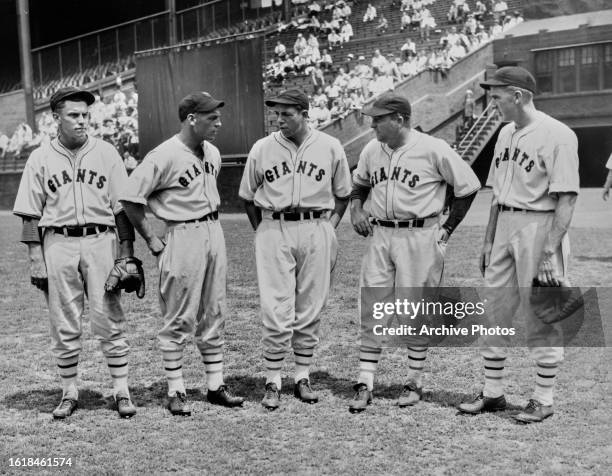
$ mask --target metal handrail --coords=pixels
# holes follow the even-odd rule
[[[466,133],[462,139],[457,146],[457,151],[461,151],[462,147],[464,147],[463,151],[467,151],[472,146],[475,141],[480,135],[486,125],[493,119],[494,115],[492,114],[487,116],[486,120],[483,121],[478,130],[473,136],[469,142],[465,147],[464,142],[468,140],[469,135],[475,130],[476,126],[481,118],[487,114],[487,112],[494,109],[494,103],[490,102],[481,114],[476,120],[472,126]],[[463,157],[463,153],[461,153],[462,159]]]
[[[185,8],[180,10],[177,10],[176,13],[177,15],[185,13],[191,11],[203,8],[204,7],[216,4],[221,2],[224,0],[212,0],[205,3],[200,4],[190,7]]]
[[[112,30],[147,20],[168,14],[171,10],[164,10],[164,11],[142,17],[104,28],[83,34],[56,42],[31,49],[31,52],[34,53],[41,51],[48,48],[58,46],[71,42]]]

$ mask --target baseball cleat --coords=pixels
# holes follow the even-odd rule
[[[405,385],[400,395],[397,403],[400,408],[403,408],[408,406],[412,406],[416,404],[421,400],[423,391],[422,392],[422,387],[418,387],[412,382]]]
[[[129,397],[121,394],[115,397],[116,407],[119,414],[121,418],[125,418],[128,419],[134,416],[137,412],[136,408]]]
[[[352,401],[349,406],[349,412],[354,413],[360,412],[364,411],[367,407],[372,401],[372,392],[368,390],[367,385],[363,383],[357,383],[353,388],[356,392],[354,396]]]
[[[527,424],[540,422],[554,414],[553,405],[544,405],[531,398],[523,411],[513,416],[514,419],[518,422]]]
[[[181,392],[177,392],[174,396],[169,397],[167,407],[172,415],[185,416],[191,416],[191,411],[186,401],[186,394]]]
[[[485,412],[494,412],[506,410],[506,401],[504,396],[496,397],[484,397],[482,391],[473,401],[461,403],[458,407],[458,410],[463,413],[473,414],[477,414]]]
[[[232,407],[243,406],[244,398],[232,395],[228,390],[226,385],[221,385],[216,391],[208,390],[207,395],[207,399],[210,403],[227,407]]]
[[[74,399],[68,398],[63,398],[59,405],[56,407],[52,413],[54,418],[59,420],[64,419],[70,416],[78,407],[78,401]]]
[[[294,393],[295,397],[299,399],[303,402],[312,404],[318,402],[318,395],[313,391],[307,378],[304,378],[295,383],[294,389]]]
[[[280,405],[280,393],[275,383],[270,382],[265,385],[265,393],[264,397],[261,402],[263,406],[267,409],[272,411],[277,409]]]

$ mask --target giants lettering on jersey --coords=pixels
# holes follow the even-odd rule
[[[517,162],[520,167],[524,168],[526,172],[530,172],[535,164],[534,160],[530,160],[529,155],[518,148],[515,149],[511,158],[509,148],[505,148],[503,154],[497,156],[495,159],[496,168],[499,168],[500,163],[512,160],[513,162]]]
[[[198,176],[204,173],[217,177],[217,171],[213,164],[204,160],[202,169],[195,164],[184,172],[179,179],[179,183],[184,187],[188,187],[193,180]]]
[[[55,193],[57,189],[62,187],[62,186],[73,182],[73,178],[78,183],[85,183],[91,185],[95,185],[98,189],[102,189],[107,180],[106,176],[99,174],[97,171],[78,168],[76,171],[76,177],[72,177],[70,175],[65,169],[61,173],[53,174],[47,182],[48,187],[51,192]]]
[[[295,172],[301,174],[314,178],[318,182],[320,182],[325,174],[325,170],[313,163],[300,160]],[[264,176],[267,182],[271,183],[282,176],[289,175],[292,171],[285,160],[280,165],[276,165],[271,168],[264,171]]]
[[[378,170],[374,170],[371,174],[370,181],[372,187],[381,182],[389,180],[394,181],[398,181],[407,185],[413,189],[420,179],[419,175],[415,174],[410,171],[399,166],[395,166],[391,171],[391,177],[387,177],[387,172],[384,167],[380,167]]]

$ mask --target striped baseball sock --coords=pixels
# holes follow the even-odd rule
[[[483,395],[486,397],[494,398],[502,396],[504,392],[503,385],[503,375],[506,357],[484,357],[484,368],[485,382],[483,391]]]
[[[369,347],[361,346],[359,355],[360,363],[360,371],[358,379],[358,383],[366,383],[368,390],[372,391],[374,378],[382,350]]]
[[[168,396],[174,396],[177,392],[186,393],[183,378],[182,368],[183,356],[183,350],[166,351],[162,351],[162,354],[164,370],[168,383]]]
[[[423,381],[422,371],[425,363],[428,347],[408,347],[409,371],[408,369],[407,381],[412,382],[418,387],[422,387],[422,379]]]
[[[294,350],[295,364],[295,369],[294,380],[297,384],[303,378],[309,379],[309,372],[311,364],[313,359],[314,349],[310,348],[311,349],[302,349]]]
[[[113,382],[113,392],[116,397],[120,393],[125,396],[129,396],[128,383],[128,353],[118,356],[106,356],[107,363]]]
[[[551,364],[537,363],[536,384],[533,398],[544,405],[553,405],[553,391],[557,375],[559,368],[559,364]]]
[[[62,384],[63,392],[63,398],[67,398],[78,399],[77,380],[78,371],[77,370],[79,355],[66,358],[57,358],[56,360]]]
[[[286,351],[268,351],[264,350],[263,354],[264,358],[264,362],[266,370],[266,383],[275,383],[279,392],[281,388],[281,371],[283,363],[286,353]]]
[[[208,390],[214,391],[218,390],[221,385],[223,385],[223,351],[222,347],[216,347],[210,348],[201,351],[201,353],[205,367],[207,382],[207,386]]]

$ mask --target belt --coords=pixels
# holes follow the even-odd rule
[[[374,218],[372,220],[372,224],[385,227],[396,228],[423,228],[425,224],[425,218],[420,218],[409,220],[382,220]]]
[[[218,211],[214,211],[212,212],[207,214],[200,218],[183,221],[182,223],[193,223],[207,221],[213,221],[218,219]]]
[[[68,237],[81,237],[88,236],[105,232],[108,230],[112,229],[112,227],[105,225],[99,225],[91,224],[93,225],[76,226],[54,227],[49,227],[49,229],[58,234],[62,234]]]
[[[554,211],[552,210],[532,210],[515,207],[507,206],[502,204],[498,204],[498,211],[502,212],[503,211],[515,212],[528,213],[549,213]]]
[[[275,220],[295,221],[315,219],[326,215],[326,211],[308,211],[304,212],[272,212],[272,218]]]

